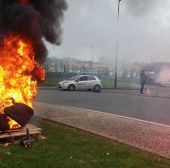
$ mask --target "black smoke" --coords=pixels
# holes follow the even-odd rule
[[[23,3],[23,0],[0,0],[0,36],[1,40],[7,35],[9,34],[20,35],[26,38],[30,38],[33,42],[36,55],[35,56],[35,60],[41,64],[43,64],[47,55],[47,50],[44,44],[44,42],[43,38],[47,40],[49,42],[53,44],[59,45],[60,43],[62,31],[61,28],[61,23],[63,19],[63,16],[64,12],[67,8],[67,4],[65,0],[27,0],[27,3]]]

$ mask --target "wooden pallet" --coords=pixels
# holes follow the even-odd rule
[[[21,129],[15,130],[9,130],[4,132],[0,132],[0,143],[4,144],[5,143],[20,143],[20,140],[27,135],[26,130],[29,129],[29,136],[34,139],[36,140],[45,139],[45,138],[42,134],[42,129],[35,126],[31,124],[27,124],[26,126]]]

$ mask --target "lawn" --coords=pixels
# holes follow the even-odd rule
[[[117,84],[117,89],[135,89],[139,87],[138,84],[132,82],[124,81],[119,81],[118,79]],[[102,83],[102,87],[105,88],[113,89],[114,87],[114,81],[115,83],[114,79],[104,78],[106,79],[102,79],[101,81]]]
[[[41,84],[40,85],[40,86],[45,87],[58,87],[58,82],[62,81],[63,80],[65,79],[51,78],[47,79],[49,78],[47,78],[45,82]],[[131,83],[133,82],[117,81],[117,88],[120,89],[134,89],[138,88],[137,84]],[[103,88],[110,89],[114,89],[114,79],[106,78],[105,79],[101,79],[102,87]]]
[[[6,148],[0,147],[0,168],[170,168],[170,160],[155,156],[139,150],[101,137],[95,136],[85,132],[71,128],[52,122],[37,118],[34,118],[32,122],[43,129],[44,134],[47,138],[46,140],[42,140],[34,143],[31,148],[27,149],[22,148],[20,145],[10,145]]]

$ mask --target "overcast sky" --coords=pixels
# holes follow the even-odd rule
[[[67,0],[69,7],[65,14],[64,21],[62,25],[63,29],[63,34],[62,45],[58,47],[54,46],[49,46],[49,57],[59,57],[57,58],[68,57],[78,58],[86,60],[91,60],[91,47],[94,46],[94,59],[98,60],[101,56],[107,59],[115,59],[115,52],[117,17],[117,4],[118,0]],[[118,56],[119,60],[144,62],[159,61],[170,61],[170,0],[122,0],[120,8],[120,21],[118,29],[118,39],[119,43]]]

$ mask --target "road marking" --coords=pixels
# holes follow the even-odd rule
[[[92,112],[103,114],[105,114],[121,118],[131,120],[137,121],[149,124],[155,124],[153,125],[163,126],[169,128],[170,128],[170,125],[163,124],[149,121],[136,118],[135,118],[124,116],[119,115],[115,114],[108,113],[100,111],[93,110],[91,109],[87,109],[76,107],[69,106],[57,104],[54,105],[65,108],[79,109],[80,110]]]

